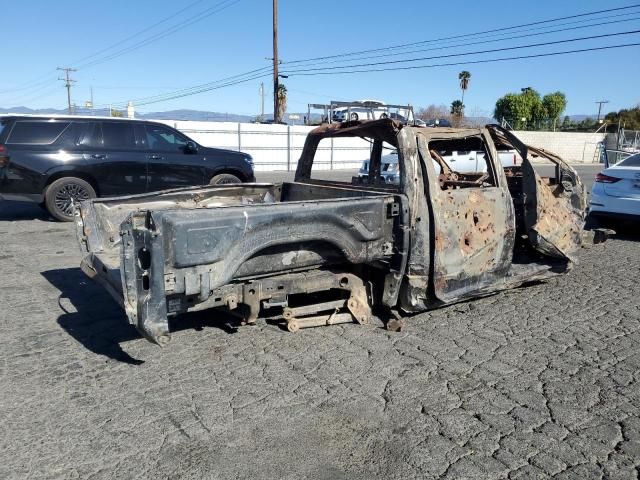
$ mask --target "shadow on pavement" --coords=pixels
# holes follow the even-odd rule
[[[636,222],[635,224],[629,222],[629,223],[614,225],[610,228],[615,229],[616,233],[613,238],[621,240],[632,241],[640,241],[640,223]]]
[[[41,207],[35,203],[11,201],[0,201],[0,221],[16,221],[31,220],[54,221],[50,215]]]
[[[600,216],[588,215],[585,227],[585,230],[592,230],[598,228],[604,228],[613,230],[616,233],[609,238],[627,241],[640,241],[640,220],[635,220],[628,217]]]
[[[133,358],[121,348],[120,343],[143,338],[135,327],[130,324],[124,312],[102,287],[87,278],[80,268],[67,268],[42,272],[43,277],[51,284],[60,291],[59,304],[62,313],[57,320],[58,324],[70,335],[90,351],[124,363],[135,365],[143,364],[144,361]],[[229,334],[236,333],[240,323],[237,318],[223,311],[208,310],[181,315],[169,321],[171,333],[192,329],[200,332],[206,328],[218,328]]]
[[[121,348],[120,343],[136,339],[141,337],[135,328],[129,324],[125,315],[118,304],[99,286],[86,277],[79,267],[46,271],[41,273],[45,279],[60,291],[59,304],[62,313],[57,320],[58,324],[70,335],[89,350],[97,354],[106,356],[112,359],[129,364],[137,365],[145,362],[132,357]]]

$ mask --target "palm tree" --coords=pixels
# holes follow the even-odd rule
[[[471,73],[468,71],[461,71],[458,76],[462,93],[461,103],[465,104],[464,103],[464,98],[465,92],[468,88],[471,76]]]
[[[451,105],[450,110],[452,117],[453,124],[456,128],[460,127],[462,118],[464,114],[464,104],[459,100],[454,100]]]
[[[463,115],[464,109],[464,105],[460,100],[456,100],[452,102],[450,111],[453,116],[456,117],[460,117]]]
[[[286,111],[287,107],[287,88],[283,83],[278,85],[277,93],[279,105],[279,108],[277,114],[277,118],[273,120],[276,123],[282,120]]]

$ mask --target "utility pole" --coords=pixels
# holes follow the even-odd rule
[[[273,91],[274,99],[274,113],[273,115],[274,123],[277,123],[281,120],[278,118],[279,108],[279,100],[278,95],[279,85],[278,62],[278,31],[277,8],[277,0],[273,0],[273,81],[274,87]]]
[[[610,102],[607,100],[602,100],[600,101],[596,101],[595,103],[599,105],[598,113],[596,123],[599,123],[601,114],[602,105]]]
[[[72,115],[71,94],[71,86],[76,81],[70,78],[70,72],[74,72],[78,70],[67,67],[58,67],[57,70],[65,71],[65,77],[58,79],[65,82],[65,86],[67,90],[68,106],[68,113]]]
[[[261,82],[260,86],[261,106],[261,111],[260,120],[262,121],[266,120],[264,118],[264,107],[265,97],[264,82]]]

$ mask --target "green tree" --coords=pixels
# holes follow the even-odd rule
[[[552,119],[556,121],[559,116],[566,105],[566,100],[561,92],[556,92],[545,97],[547,102],[541,99],[540,95],[535,89],[527,88],[518,94],[514,93],[509,93],[497,100],[494,112],[494,117],[498,120],[505,119],[514,129],[539,129],[545,124],[550,124]],[[552,110],[549,110],[549,105]],[[557,110],[562,107],[560,111]]]
[[[540,109],[537,105],[541,103],[539,94],[533,90],[527,90],[520,94],[509,93],[499,99],[496,103],[496,107],[494,111],[494,118],[500,120],[504,119],[515,129],[526,129],[527,125],[531,126],[537,120],[541,113]]]
[[[279,108],[277,114],[277,118],[273,120],[276,123],[282,121],[287,108],[287,88],[283,83],[278,85],[277,93],[279,105]]]
[[[471,73],[465,70],[466,71],[461,71],[458,76],[459,81],[462,95],[461,96],[461,103],[464,104],[464,99],[465,93],[469,86],[471,75]]]
[[[552,93],[548,94],[543,97],[542,102],[546,111],[549,121],[552,125],[555,132],[557,122],[562,112],[566,109],[567,103],[565,94],[559,91],[557,91]]]
[[[590,117],[585,118],[585,119],[578,123],[578,129],[583,130],[592,130],[596,125],[596,120]]]
[[[546,109],[544,105],[541,100],[537,101],[534,100],[531,107],[531,126],[537,130],[540,130],[543,124],[548,123],[548,114]]]
[[[605,115],[605,120],[609,123],[620,123],[621,127],[632,130],[640,130],[640,105],[636,105],[635,107],[628,109],[622,109],[617,112],[610,112]]]
[[[125,112],[114,109],[111,109],[110,114],[111,117],[115,117],[120,118],[124,117],[124,113]]]
[[[508,93],[497,100],[493,115],[496,120],[501,121],[507,121],[513,128],[516,118],[519,118],[517,114],[517,94]]]

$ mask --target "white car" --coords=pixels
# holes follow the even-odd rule
[[[459,173],[470,173],[485,172],[487,168],[484,156],[484,152],[474,151],[453,151],[451,152],[440,152],[442,157],[450,168]],[[380,174],[385,183],[395,184],[399,184],[399,165],[397,151],[393,150],[392,152],[381,157],[381,170]],[[513,167],[519,165],[519,157],[514,150],[498,152],[503,167]],[[359,171],[359,177],[364,177],[368,176],[369,160],[364,160]],[[439,171],[440,167],[438,163],[432,159],[435,171]]]
[[[338,108],[333,111],[333,121],[342,122],[349,120],[353,121],[364,120],[376,120],[389,117],[389,111],[383,106],[373,108],[360,107],[342,108]]]
[[[468,173],[485,172],[487,168],[484,152],[476,151],[462,151],[440,152],[442,157],[453,170],[460,173]],[[503,167],[513,167],[518,165],[518,157],[515,151],[499,151],[498,155]]]
[[[640,152],[628,157],[615,165],[608,168],[597,174],[594,182],[590,204],[590,214],[606,216],[625,216],[640,218]]]

